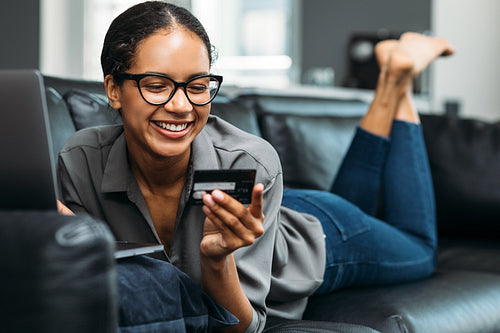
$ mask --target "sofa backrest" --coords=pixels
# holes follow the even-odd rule
[[[455,116],[437,115],[423,115],[421,119],[431,170],[435,191],[437,216],[439,233],[443,235],[470,237],[475,236],[479,237],[498,238],[500,234],[500,122],[494,123],[474,119],[460,118]]]
[[[287,187],[329,190],[338,169],[360,119],[367,111],[368,103],[364,100],[350,96],[331,96],[315,95],[310,92],[303,93],[299,91],[267,92],[260,91],[259,94],[247,94],[240,97],[251,100],[259,118],[261,136],[274,146],[280,157],[284,174],[284,182]]]
[[[268,140],[276,149],[282,161],[285,186],[302,188],[328,189],[347,149],[356,126],[367,109],[371,96],[342,94],[336,95],[318,93],[274,90],[236,89],[224,87],[212,106],[212,113],[217,115],[244,130]],[[496,175],[500,167],[500,123],[487,123],[476,120],[425,114],[421,116],[436,196],[438,224],[440,234],[469,236],[475,233],[482,237],[500,235],[500,178]],[[102,82],[88,82],[50,77],[44,77],[55,157],[68,137],[81,127],[117,122],[121,119],[109,109]],[[473,220],[475,228],[470,228]]]
[[[328,189],[346,150],[359,119],[367,111],[369,95],[364,100],[346,90],[336,95],[301,89],[297,91],[291,90],[253,89],[224,86],[212,104],[211,113],[222,118],[243,130],[266,139],[275,147],[282,161],[285,185],[289,187]],[[55,156],[69,137],[78,129],[93,126],[120,123],[121,119],[117,113],[109,107],[102,82],[68,79],[46,76],[44,79],[49,107],[49,116],[54,144],[54,152]]]
[[[107,100],[105,96],[104,86],[102,82],[94,81],[88,81],[62,78],[50,76],[43,76],[45,88],[51,134],[53,145],[54,156],[57,160],[57,155],[60,150],[68,138],[78,129],[89,126],[110,123],[107,118],[113,119],[111,115],[106,114],[107,106]],[[89,96],[88,100],[85,96]]]
[[[98,81],[88,81],[62,78],[50,76],[44,76],[44,82],[49,113],[54,153],[55,158],[66,141],[75,131],[87,127],[120,123],[121,119],[118,113],[110,108],[105,92],[103,83]],[[233,124],[241,129],[257,136],[261,135],[255,111],[246,104],[236,99],[228,97],[232,93],[230,87],[227,94],[222,90],[213,102],[211,113],[220,117]]]
[[[51,87],[56,91],[62,96],[74,89],[82,90],[91,93],[105,95],[104,85],[102,81],[90,81],[73,79],[50,76],[45,75],[43,78],[44,83],[46,87]]]

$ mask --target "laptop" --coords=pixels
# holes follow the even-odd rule
[[[146,254],[150,254],[158,252],[162,252],[164,250],[164,246],[161,244],[155,244],[143,243],[120,241],[115,241],[115,251],[114,255],[116,259],[126,258],[129,257]]]
[[[39,70],[0,70],[0,210],[57,210],[56,199],[58,197],[56,181],[55,164],[52,153],[52,144],[43,78]],[[115,258],[120,258],[163,251],[163,245],[126,242],[116,242]]]
[[[48,116],[41,74],[33,70],[0,70],[0,150],[0,209],[19,210],[49,210],[56,209],[56,199],[55,165],[51,154],[52,146],[48,124]]]

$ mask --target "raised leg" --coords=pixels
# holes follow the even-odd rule
[[[411,93],[411,82],[437,56],[453,53],[451,47],[443,40],[420,35],[404,34],[399,41],[388,41],[378,46],[377,51],[381,72],[374,100],[367,114],[361,123],[331,191],[341,196],[326,192],[289,190],[285,193],[283,204],[288,207],[314,215],[321,221],[326,238],[327,264],[324,283],[317,292],[324,293],[350,286],[403,282],[425,277],[433,271],[436,249],[435,211],[432,184],[418,115],[413,105]],[[374,203],[378,198],[379,190],[383,193],[385,220],[373,218]]]
[[[417,111],[414,105],[412,93],[412,82],[431,62],[439,56],[453,54],[453,49],[444,39],[426,36],[414,33],[404,33],[399,40],[386,40],[377,44],[375,51],[381,71],[373,100],[367,113],[364,117],[334,181],[331,191],[343,197],[357,205],[364,211],[373,215],[377,206],[377,200],[379,196],[382,173],[385,167],[387,153],[389,148],[389,143],[382,140],[369,140],[373,143],[367,143],[366,138],[370,135],[382,138],[390,138],[394,120],[399,120],[416,124],[420,123]],[[362,139],[358,138],[358,133],[362,133]]]

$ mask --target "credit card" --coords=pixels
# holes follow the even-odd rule
[[[202,200],[204,193],[210,193],[214,190],[217,189],[222,191],[236,199],[243,204],[249,204],[251,201],[251,194],[255,182],[256,170],[254,169],[226,169],[222,170],[194,170],[194,180],[191,192],[191,199],[193,204],[203,204]]]

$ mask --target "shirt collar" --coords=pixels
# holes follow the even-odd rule
[[[129,165],[127,154],[127,147],[124,132],[116,140],[112,146],[106,162],[101,188],[101,192],[105,193],[114,192],[125,192],[128,188],[128,180],[132,174]],[[209,134],[206,126],[193,141],[191,154],[193,170],[202,169],[218,169],[219,165],[216,152]]]
[[[109,153],[104,172],[101,187],[101,192],[105,193],[112,192],[120,192],[127,191],[127,181],[131,171],[128,162],[125,135],[123,132],[115,141],[112,146]]]
[[[207,130],[208,123],[194,140],[192,146],[192,150],[191,154],[193,163],[193,170],[202,169],[218,169],[219,165],[216,152],[213,143]]]

